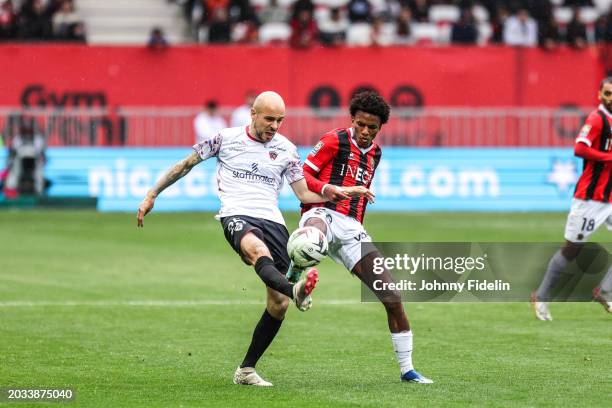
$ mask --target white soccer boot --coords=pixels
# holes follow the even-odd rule
[[[250,367],[243,367],[245,368],[238,367],[235,372],[233,380],[234,384],[245,385],[249,385],[267,387],[273,386],[273,384],[261,378],[257,373],[254,368]]]
[[[612,313],[612,297],[609,293],[605,294],[602,292],[600,287],[596,287],[593,291],[593,299],[601,304],[608,313]]]
[[[538,320],[545,321],[552,321],[553,319],[549,309],[549,305],[548,302],[540,301],[537,298],[536,294],[532,292],[531,299],[531,304],[533,308],[535,315]]]
[[[297,308],[301,311],[306,311],[311,308],[312,304],[312,299],[310,295],[316,286],[318,279],[318,272],[316,268],[311,268],[306,274],[306,276],[293,286],[293,298]]]

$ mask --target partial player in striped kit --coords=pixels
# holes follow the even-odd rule
[[[373,286],[375,280],[390,282],[394,280],[387,270],[380,275],[374,274],[374,259],[381,256],[362,224],[366,208],[369,202],[373,202],[374,197],[372,193],[332,203],[328,202],[303,205],[300,226],[314,226],[325,233],[329,244],[329,255],[336,262],[343,265],[375,293],[386,309],[388,324],[394,348],[400,368],[402,381],[418,383],[431,383],[434,382],[415,371],[412,362],[413,335],[398,292],[394,291],[374,291]],[[328,189],[337,186],[348,188],[352,186],[364,186],[369,189],[382,154],[381,148],[374,141],[382,126],[388,121],[390,109],[385,100],[377,93],[368,91],[357,94],[350,102],[351,127],[336,129],[324,135],[308,156],[303,168],[309,190],[323,193]],[[288,274],[289,279],[295,279],[301,272],[292,265]]]
[[[601,81],[598,98],[601,103],[596,110],[590,113],[575,142],[575,155],[584,159],[583,172],[576,186],[573,202],[567,220],[564,237],[566,241],[563,247],[552,256],[545,275],[537,291],[532,296],[531,302],[537,319],[545,321],[553,320],[548,303],[551,299],[551,293],[559,282],[565,269],[578,255],[589,236],[605,223],[608,229],[612,229],[612,135],[611,131],[612,115],[612,77],[608,77]],[[603,305],[605,310],[612,313],[612,269],[611,267],[598,287],[594,288],[593,295],[594,299]]]

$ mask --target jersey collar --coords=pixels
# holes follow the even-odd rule
[[[607,110],[603,104],[600,104],[598,108],[598,109],[604,113],[605,113],[608,118],[612,119],[612,113],[611,113]]]
[[[348,127],[349,138],[352,144],[356,147],[364,154],[365,154],[375,147],[375,143],[373,141],[372,144],[367,148],[361,148],[354,139],[353,134],[354,134],[354,130],[351,126],[349,129]]]
[[[253,137],[250,132],[250,125],[246,125],[245,129],[247,137],[250,139],[258,143],[263,144],[261,141]]]

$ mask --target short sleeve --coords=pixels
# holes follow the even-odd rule
[[[216,135],[209,139],[202,140],[202,141],[194,145],[193,144],[193,148],[203,160],[205,160],[211,157],[218,155],[222,141],[222,137],[221,133],[217,133]]]
[[[598,140],[601,134],[602,126],[603,125],[601,117],[596,110],[590,114],[581,129],[579,134],[576,139],[576,143],[580,142],[585,144],[590,147]]]
[[[305,178],[304,177],[303,171],[299,156],[295,147],[292,151],[288,161],[287,166],[284,172],[287,183],[291,184]]]
[[[307,157],[305,164],[307,165],[317,172],[320,172],[322,168],[334,158],[338,150],[338,136],[334,133],[329,133],[324,135],[311,151]]]

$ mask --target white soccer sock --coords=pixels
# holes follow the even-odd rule
[[[412,331],[406,331],[398,333],[391,333],[392,343],[393,341],[394,350],[400,367],[401,375],[413,369],[412,356],[413,340],[413,336]]]

